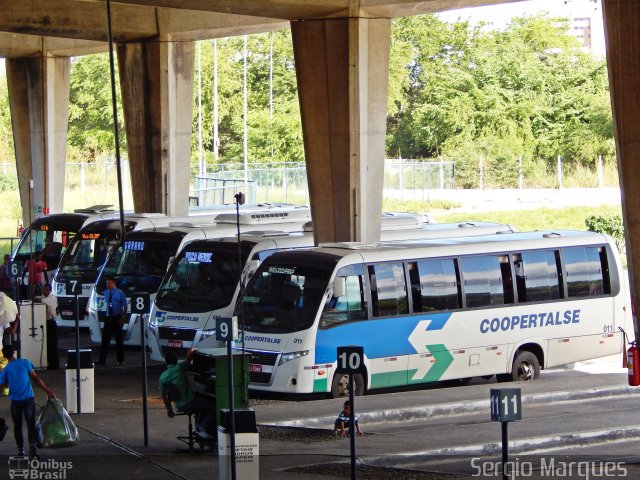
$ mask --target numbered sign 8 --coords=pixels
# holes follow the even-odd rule
[[[65,293],[70,296],[81,295],[82,291],[82,284],[81,280],[67,280],[65,284]]]
[[[133,314],[144,314],[149,313],[150,309],[150,298],[149,294],[144,293],[136,294],[130,297],[131,302],[130,305],[130,312]]]
[[[235,341],[238,337],[238,320],[236,316],[231,317],[218,317],[216,320],[217,324],[216,333],[216,340],[223,341]]]
[[[358,373],[364,365],[364,349],[360,346],[342,346],[337,348],[337,373],[342,373],[351,374]]]
[[[10,261],[8,265],[9,275],[10,277],[19,278],[22,274],[22,262],[18,261]]]
[[[505,422],[521,420],[522,416],[521,407],[521,389],[517,388],[507,388],[503,389],[490,389],[491,413],[491,420],[496,421]]]

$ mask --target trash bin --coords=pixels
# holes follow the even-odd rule
[[[91,349],[80,349],[80,377],[81,413],[94,413],[94,368]],[[67,362],[65,366],[66,372],[66,410],[70,413],[77,413],[76,371],[76,363],[77,357],[76,350],[67,350]]]
[[[255,411],[250,410],[235,410],[235,423],[236,474],[238,479],[249,480],[259,480],[259,437],[256,422]],[[231,479],[231,457],[230,412],[226,409],[222,409],[220,415],[220,424],[218,428],[219,479],[224,480]]]

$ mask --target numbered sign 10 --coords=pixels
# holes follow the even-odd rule
[[[491,420],[494,421],[505,422],[521,420],[522,416],[521,401],[521,389],[517,388],[506,388],[502,389],[490,389],[491,413]]]
[[[362,368],[364,364],[364,349],[360,346],[342,346],[337,348],[337,373],[353,374],[358,373]]]
[[[65,284],[65,291],[66,295],[73,296],[78,295],[78,296],[82,294],[82,284],[81,280],[67,280]]]
[[[238,320],[236,315],[232,317],[218,317],[216,320],[217,324],[216,333],[216,340],[221,341],[235,341],[238,337]]]
[[[130,312],[133,314],[145,314],[149,313],[150,309],[150,298],[149,294],[143,293],[139,294],[133,295],[130,298],[131,303],[130,306]]]
[[[8,265],[8,268],[9,276],[15,278],[20,278],[22,274],[22,262],[18,261],[10,261]]]

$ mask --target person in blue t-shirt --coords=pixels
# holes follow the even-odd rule
[[[99,365],[104,365],[107,357],[112,336],[115,335],[117,354],[117,366],[124,364],[123,331],[123,326],[126,319],[127,309],[127,300],[123,291],[116,287],[116,281],[114,277],[108,277],[106,280],[106,289],[104,293],[105,305],[105,316],[99,360],[95,363]]]
[[[9,388],[9,397],[11,401],[11,413],[14,426],[14,434],[19,456],[24,456],[24,441],[22,428],[23,416],[27,425],[29,445],[29,456],[37,459],[37,438],[35,420],[35,402],[31,379],[46,393],[49,398],[54,398],[55,394],[51,391],[34,371],[31,361],[27,359],[15,359],[15,349],[11,344],[2,348],[2,355],[8,359],[8,363],[0,373],[0,389]]]
[[[351,405],[350,401],[345,401],[343,406],[343,410],[341,411],[334,424],[334,429],[337,434],[339,431],[341,436],[346,436],[346,435],[350,427]],[[354,417],[355,428],[358,435],[363,435],[359,428],[358,417],[356,414]]]

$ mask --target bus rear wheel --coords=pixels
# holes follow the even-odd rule
[[[349,378],[347,374],[336,373],[333,378],[331,389],[331,396],[334,398],[349,397]],[[364,391],[364,380],[362,374],[353,374],[354,386],[354,393],[357,397],[363,395]]]

